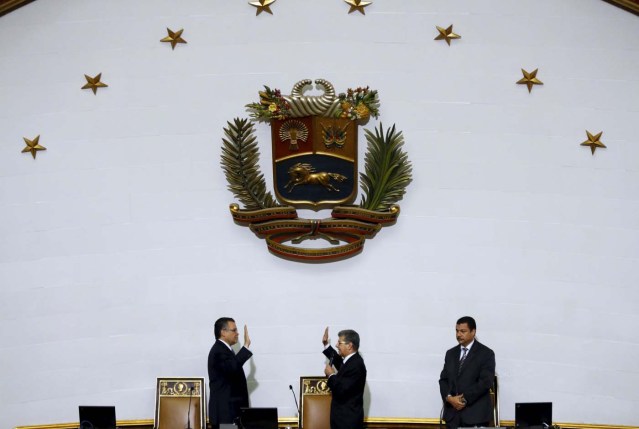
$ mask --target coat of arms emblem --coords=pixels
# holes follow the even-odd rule
[[[231,203],[231,212],[236,223],[247,226],[261,238],[265,238],[270,252],[285,258],[305,262],[328,262],[356,255],[362,251],[365,239],[374,237],[381,227],[395,223],[399,212],[398,201],[402,199],[406,188],[412,179],[412,166],[402,149],[404,136],[393,127],[385,131],[381,125],[373,132],[365,130],[368,146],[365,158],[365,172],[358,173],[358,126],[379,115],[379,100],[377,91],[362,86],[337,95],[332,84],[324,79],[314,80],[320,95],[304,95],[314,82],[308,79],[295,83],[289,95],[282,95],[280,91],[266,86],[259,93],[259,101],[247,105],[252,120],[237,118],[225,128],[222,152],[222,163],[230,189],[245,207]],[[259,167],[259,154],[253,122],[267,122],[271,125],[274,197],[266,188],[266,183]],[[331,217],[326,219],[300,219],[297,214],[298,207],[315,210],[332,209]],[[323,248],[308,248],[303,245],[305,240],[325,240],[330,246]],[[357,197],[358,182],[364,194],[359,204],[353,204]]]

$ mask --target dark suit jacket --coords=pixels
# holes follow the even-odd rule
[[[209,353],[208,360],[208,367],[210,394],[209,405],[209,420],[212,425],[217,425],[221,423],[233,423],[234,419],[239,416],[240,407],[249,407],[248,391],[245,374],[242,366],[253,354],[243,346],[237,354],[232,351],[220,340],[216,340]]]
[[[464,424],[469,425],[491,421],[492,416],[492,406],[489,391],[495,376],[495,356],[493,351],[489,348],[475,340],[474,344],[468,353],[459,375],[458,374],[461,345],[454,347],[446,352],[444,368],[441,373],[439,382],[441,395],[445,405],[443,418],[449,423],[458,413]],[[449,394],[454,396],[462,393],[467,402],[466,407],[459,412],[452,407],[445,399]]]
[[[359,429],[363,428],[364,411],[363,408],[363,397],[367,371],[362,357],[357,353],[350,357],[345,364],[340,356],[332,347],[328,347],[323,352],[328,358],[333,360],[333,364],[338,372],[334,375],[328,378],[328,385],[332,392],[331,410],[330,419],[331,429]]]

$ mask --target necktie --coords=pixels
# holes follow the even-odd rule
[[[462,347],[462,355],[459,362],[458,373],[458,375],[461,371],[461,370],[466,358],[468,350],[466,347]]]

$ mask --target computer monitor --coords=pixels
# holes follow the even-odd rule
[[[531,403],[515,403],[515,428],[546,428],[552,425],[552,402],[533,402]]]
[[[248,429],[278,429],[278,419],[277,408],[241,408],[240,413],[239,428]]]
[[[79,415],[80,429],[116,429],[116,421],[115,406],[79,406]]]

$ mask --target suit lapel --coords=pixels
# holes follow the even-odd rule
[[[342,377],[345,373],[346,369],[350,367],[350,363],[354,356],[353,356],[347,360],[349,361],[344,362],[343,360],[339,370],[338,371],[338,375],[340,375],[341,373]]]
[[[218,348],[223,351],[224,351],[225,354],[233,354],[234,356],[234,352],[227,347],[226,344],[219,340],[217,340],[218,346],[219,344]]]
[[[460,370],[459,365],[460,367],[460,361],[461,345],[458,345],[455,349],[455,362],[454,369],[456,374],[459,374]]]
[[[347,363],[351,363],[356,360],[360,357],[358,352],[356,352],[348,359]]]
[[[347,369],[347,368],[351,368],[354,363],[354,360],[358,358],[359,356],[358,352],[357,351],[354,355],[349,358],[346,362],[342,363],[342,365],[339,371],[338,372],[338,376],[340,373],[344,374]]]
[[[463,372],[465,368],[469,365],[473,359],[479,352],[480,347],[478,341],[475,340],[474,344],[468,352],[461,370],[459,370],[459,366],[460,362],[458,360],[457,364],[458,372],[459,373]],[[459,348],[461,351],[461,346]]]

